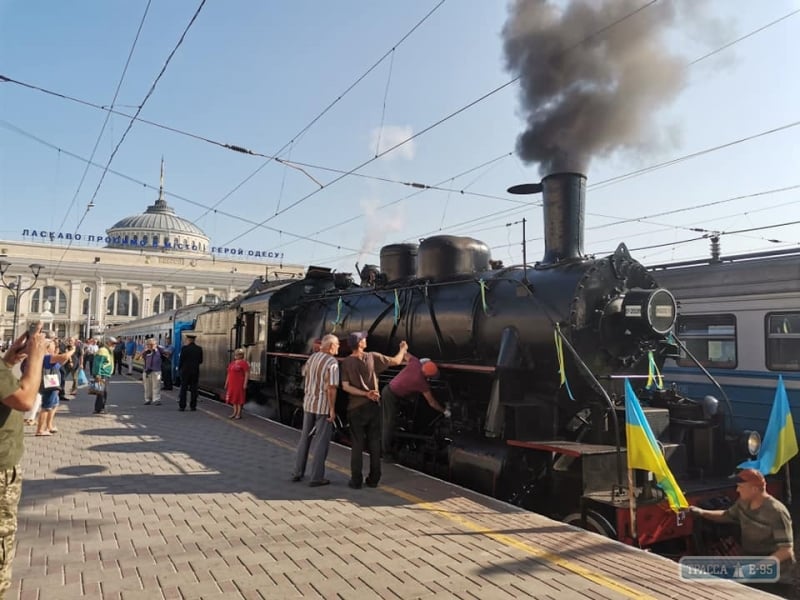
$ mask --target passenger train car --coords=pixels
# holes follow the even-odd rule
[[[345,342],[350,331],[368,331],[368,350],[394,355],[403,339],[413,354],[435,360],[442,375],[433,390],[439,401],[449,406],[453,418],[445,419],[414,398],[400,404],[393,451],[400,462],[516,504],[661,553],[711,552],[715,549],[698,545],[691,520],[673,512],[647,473],[637,471],[633,493],[638,497],[631,511],[625,472],[624,379],[631,382],[672,469],[690,501],[723,506],[737,496],[728,477],[736,465],[758,451],[758,439],[731,425],[730,408],[714,398],[692,397],[656,385],[649,375],[680,351],[673,336],[677,310],[674,296],[621,245],[610,256],[594,257],[583,254],[583,218],[586,178],[578,173],[557,173],[515,191],[543,194],[545,254],[537,263],[509,266],[492,260],[486,244],[468,237],[434,236],[416,244],[392,244],[381,249],[381,266],[365,265],[357,284],[350,275],[312,266],[303,280],[256,282],[237,298],[214,307],[198,307],[193,331],[205,353],[200,378],[203,389],[222,398],[226,367],[235,348],[243,347],[250,366],[248,397],[252,408],[284,423],[300,425],[303,394],[302,365],[325,333],[335,333]],[[340,397],[336,407],[345,427],[339,428],[339,440],[347,441],[345,398]],[[342,342],[340,359],[350,352]],[[634,532],[631,513],[640,526]],[[383,375],[384,384],[396,370]]]
[[[193,329],[197,315],[204,313],[213,305],[201,303],[175,309],[130,322],[109,327],[106,333],[126,341],[131,337],[135,342],[138,353],[144,348],[144,339],[155,338],[160,346],[174,345],[174,350],[172,356],[172,365],[173,381],[178,384],[180,380],[177,368],[182,344],[182,332]],[[141,359],[136,358],[133,365],[139,370],[143,368]]]
[[[654,266],[650,268],[654,276],[674,294],[679,303],[676,331],[689,350],[725,390],[733,407],[732,422],[740,428],[765,431],[779,376],[784,377],[796,430],[800,432],[800,250],[792,250],[745,254]],[[717,388],[699,371],[685,351],[680,357],[666,361],[663,375],[684,394],[694,397],[717,393]]]

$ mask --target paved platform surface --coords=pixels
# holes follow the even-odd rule
[[[346,486],[349,449],[332,446],[327,467],[331,485],[317,488],[289,481],[298,432],[246,414],[241,421],[227,420],[228,408],[209,400],[201,401],[198,412],[178,412],[174,392],[165,393],[163,406],[143,406],[141,382],[118,375],[111,384],[108,415],[92,415],[92,398],[83,392],[63,406],[56,418],[59,434],[38,438],[27,428],[23,488],[13,586],[7,597],[37,600],[84,598],[138,600],[170,599],[398,599],[621,598],[754,598],[770,596],[730,582],[686,582],[679,580],[677,564],[395,466],[386,466],[381,488],[353,490]]]

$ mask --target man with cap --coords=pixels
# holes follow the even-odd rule
[[[740,527],[743,554],[747,556],[770,556],[776,558],[780,564],[781,574],[779,582],[773,589],[780,592],[790,581],[790,567],[795,562],[791,516],[786,506],[767,492],[765,477],[756,469],[743,469],[736,474],[739,499],[726,510],[707,510],[691,505],[688,510],[692,514],[715,522],[730,523],[738,523]]]
[[[367,342],[367,333],[362,330],[349,334],[348,341],[351,353],[341,364],[342,389],[348,394],[348,418],[352,440],[351,457],[351,478],[348,485],[355,489],[361,488],[363,483],[362,469],[363,463],[363,452],[366,444],[370,454],[370,470],[365,483],[370,487],[377,487],[381,474],[381,409],[379,405],[380,395],[377,376],[389,367],[401,364],[406,353],[408,345],[404,340],[400,342],[398,353],[391,357],[375,352],[366,352]]]
[[[106,336],[97,342],[99,342],[97,351],[92,362],[92,373],[96,381],[102,384],[102,392],[95,394],[95,401],[94,414],[102,414],[106,412],[106,408],[108,393],[108,386],[109,380],[114,372],[114,365],[113,352],[114,348],[117,343],[117,339],[112,336]]]
[[[185,334],[186,342],[185,346],[181,349],[178,367],[181,379],[181,384],[179,394],[179,411],[185,411],[187,391],[191,392],[190,410],[196,411],[197,407],[199,375],[200,366],[203,362],[203,351],[201,347],[195,343],[196,335],[192,333]]]
[[[426,358],[420,359],[408,353],[406,357],[407,364],[383,389],[381,393],[382,419],[382,444],[384,457],[391,455],[394,432],[394,425],[398,401],[414,402],[420,393],[433,410],[443,414],[446,418],[450,418],[450,411],[442,406],[434,397],[428,380],[437,378],[439,373],[437,365],[431,360]]]

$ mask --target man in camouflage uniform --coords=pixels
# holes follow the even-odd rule
[[[32,335],[24,334],[11,344],[0,362],[0,545],[0,598],[4,597],[11,584],[11,571],[15,550],[15,539],[17,528],[17,515],[22,478],[19,464],[23,453],[23,413],[32,408],[42,380],[42,370],[45,348],[45,337],[41,332],[41,323]],[[27,357],[26,370],[20,379],[14,371],[14,367]]]

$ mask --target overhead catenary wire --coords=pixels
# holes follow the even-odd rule
[[[426,21],[444,4],[445,0],[441,0],[387,51],[318,114],[277,151],[268,156],[266,161],[246,177],[214,204],[213,208],[217,207],[256,175],[273,160],[277,160],[282,152],[304,134],[376,68],[402,44]],[[209,212],[201,214],[194,222],[198,221]],[[284,209],[277,209],[274,216],[281,213]]]
[[[790,16],[796,12],[798,11],[794,11],[793,13],[775,21],[774,21],[770,24],[766,26],[764,26],[753,32],[734,41],[727,44],[720,49],[723,49],[729,47],[735,43],[744,39],[751,36],[753,34],[757,32],[762,31],[767,27],[784,19],[788,16]],[[251,152],[246,150],[246,149],[241,148],[234,145],[227,145],[226,147],[235,151],[245,151],[245,153],[249,153],[253,154]],[[693,64],[710,56],[717,52],[714,52],[706,55],[697,59],[690,64]],[[136,120],[142,122],[146,122],[146,121],[140,118],[141,117],[136,117]],[[627,174],[623,176],[620,177],[628,177],[634,175],[632,174]],[[356,173],[352,175],[358,176],[362,176],[362,174],[358,173]],[[598,185],[604,182],[598,182],[598,184],[592,184],[594,185]],[[168,128],[164,127],[167,129],[171,129],[172,128]],[[176,131],[178,130],[173,130]],[[684,160],[686,159],[685,157]]]
[[[86,157],[54,145],[0,118],[0,126],[15,132],[70,157],[83,162],[89,161]],[[297,234],[266,225],[265,229],[280,234],[298,238],[331,247],[350,251],[354,249],[338,244],[326,242],[307,236]],[[150,190],[159,191],[159,187],[148,183],[116,170],[109,168],[107,172]],[[164,190],[164,195],[201,208],[208,208],[208,206],[184,196]],[[255,223],[251,219],[217,209],[214,212],[223,216],[249,224]],[[103,169],[103,165],[92,162],[91,166]]]
[[[280,211],[260,222],[262,225],[308,200],[316,194],[375,161],[432,130],[513,84],[521,78],[517,76],[485,93],[479,97],[392,146],[359,164],[321,187],[303,196]],[[601,28],[562,50],[559,55],[563,55],[604,33],[656,3],[656,0],[651,1],[627,13],[621,17]],[[253,227],[236,236],[223,245],[227,245],[236,241],[253,231],[257,227]]]
[[[106,128],[111,116],[111,112],[106,112],[105,118],[101,127],[89,158],[85,165],[82,175],[72,199],[67,208],[58,230],[62,230],[77,200],[81,190]],[[121,74],[113,95],[111,106],[114,106],[118,97],[146,19],[152,2],[152,0],[148,0],[143,14],[141,18],[135,35]],[[54,274],[58,272],[68,249],[71,245],[71,239],[65,250],[61,255],[53,270]],[[92,206],[91,202],[86,206],[85,211],[88,212]]]
[[[92,204],[96,198],[109,167],[133,126],[137,117],[147,102],[154,92],[156,87],[167,69],[172,59],[182,44],[185,39],[187,34],[196,20],[207,0],[201,0],[195,12],[179,38],[177,42],[167,57],[162,67],[144,97],[112,152],[102,173],[88,204]],[[78,227],[83,222],[86,212],[79,222]]]

